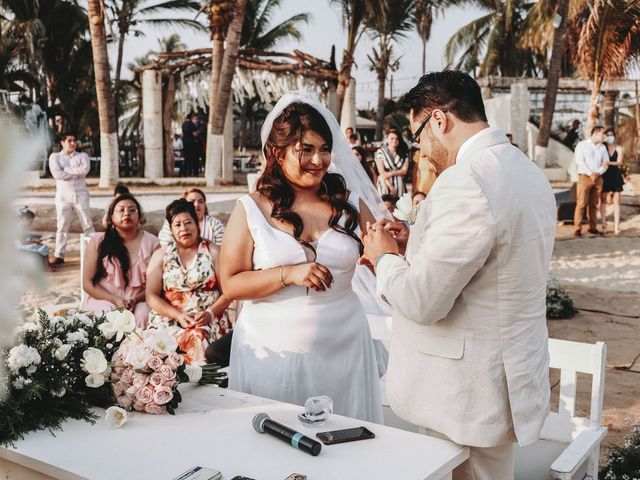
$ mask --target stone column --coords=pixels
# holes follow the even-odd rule
[[[351,78],[345,93],[345,97],[340,118],[340,126],[343,131],[350,126],[356,132],[356,118],[357,114],[356,105],[356,79]]]
[[[149,178],[159,178],[163,177],[163,127],[162,104],[162,84],[161,73],[153,70],[144,70],[142,73],[142,95],[143,123],[145,156],[144,177]]]
[[[510,124],[511,132],[505,132],[513,134],[513,141],[523,148],[527,143],[527,132],[526,127],[529,120],[530,108],[530,97],[528,87],[523,83],[515,83],[511,85],[511,117]]]

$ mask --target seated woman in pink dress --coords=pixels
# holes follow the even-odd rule
[[[84,254],[83,287],[86,294],[81,307],[85,311],[97,313],[108,312],[117,308],[125,308],[133,312],[138,326],[145,328],[150,309],[145,302],[146,271],[152,255],[159,245],[157,237],[140,229],[141,208],[139,203],[131,194],[124,194],[114,199],[108,210],[106,232],[93,234]]]

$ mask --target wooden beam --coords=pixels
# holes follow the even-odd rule
[[[543,78],[525,78],[503,77],[489,76],[477,79],[478,83],[482,87],[505,89],[509,89],[513,83],[525,83],[530,90],[545,90],[547,80]],[[563,90],[591,91],[593,85],[593,81],[584,79],[566,78],[560,78],[558,89]],[[606,81],[602,86],[602,91],[634,91],[635,87],[635,80],[625,79]]]

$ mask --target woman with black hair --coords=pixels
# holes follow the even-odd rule
[[[352,277],[363,247],[357,232],[375,219],[359,196],[348,191],[343,176],[329,171],[337,135],[343,137],[334,118],[335,129],[329,127],[327,116],[331,114],[320,106],[285,98],[278,103],[262,128],[266,167],[257,184],[257,192],[240,198],[230,217],[223,242],[221,280],[225,292],[233,298],[246,300],[234,329],[229,376],[229,388],[302,406],[309,397],[327,395],[332,399],[335,413],[368,421],[383,422],[375,353],[364,308],[352,288]]]
[[[393,129],[387,133],[386,142],[375,153],[375,162],[379,175],[377,179],[378,188],[380,195],[389,194],[400,197],[406,192],[406,185],[404,179],[409,170],[409,154],[407,146],[397,130]]]
[[[107,312],[117,308],[124,308],[133,312],[139,327],[145,327],[149,312],[149,308],[145,302],[146,271],[151,257],[159,244],[157,237],[140,229],[140,222],[142,211],[139,203],[132,194],[122,194],[114,199],[107,212],[107,225],[105,233],[93,233],[84,253],[83,288],[86,294],[81,308],[86,311],[98,313]]]
[[[219,271],[219,248],[201,237],[198,218],[194,204],[186,199],[182,198],[172,202],[166,209],[166,218],[171,230],[173,240],[156,251],[150,261],[147,278],[146,299],[152,310],[149,315],[149,328],[174,327],[179,346],[185,352],[184,357],[187,363],[205,363],[205,350],[210,342],[218,339],[231,330],[231,325],[224,311],[232,301],[221,293],[216,272]]]

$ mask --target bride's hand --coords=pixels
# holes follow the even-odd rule
[[[319,292],[324,292],[331,286],[333,279],[330,271],[324,266],[316,262],[286,266],[284,269],[284,280],[287,285],[293,284],[307,287]]]

